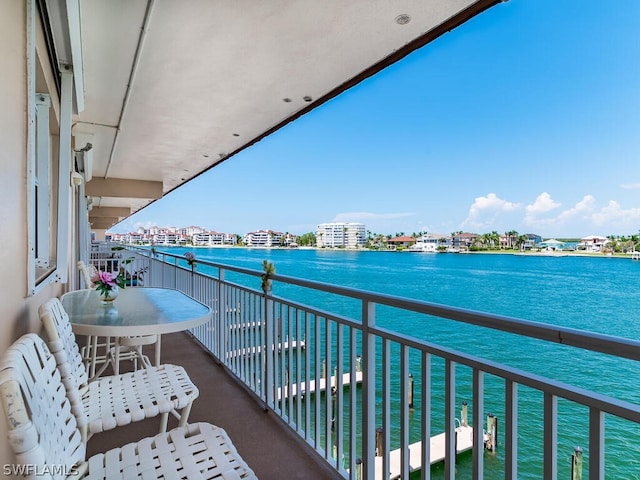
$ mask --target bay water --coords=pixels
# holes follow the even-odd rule
[[[197,259],[261,270],[263,259],[274,263],[277,274],[313,280],[370,291],[621,337],[640,339],[640,262],[614,257],[556,257],[504,254],[438,254],[331,250],[220,248],[169,248],[168,252],[179,255],[192,250]],[[404,312],[381,310],[377,317],[378,324],[408,335],[476,355],[637,404],[640,400],[640,363],[528,339],[495,331]],[[542,459],[543,395],[522,387],[519,391],[518,479],[542,479]],[[640,427],[607,415],[605,421],[607,435],[605,455],[607,480],[640,479]],[[558,470],[560,479],[570,479],[571,457],[575,445],[588,450],[588,410],[559,399]],[[359,303],[274,282],[274,294],[359,319]],[[498,379],[486,378],[485,406],[499,418],[503,415],[504,382]],[[457,398],[471,402],[471,370],[463,368],[456,372]],[[503,478],[503,460],[499,449],[495,455],[485,455],[485,478]],[[471,478],[471,455],[459,457],[456,478]],[[442,478],[442,467],[432,467],[432,478]],[[207,274],[207,266],[199,266],[197,270]],[[411,419],[418,432],[419,419]],[[259,288],[259,278],[254,278],[254,288]],[[432,382],[437,383],[443,377],[435,375]]]

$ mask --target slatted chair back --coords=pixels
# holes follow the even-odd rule
[[[42,472],[50,474],[53,479],[64,478],[75,471],[78,466],[84,467],[85,447],[62,382],[55,359],[42,339],[35,334],[27,334],[10,346],[0,362],[0,392],[9,430],[9,442],[16,456],[17,463],[30,468],[25,471],[33,478],[42,478]]]
[[[82,261],[78,261],[77,264],[80,272],[83,278],[86,288],[94,288],[94,279],[98,272],[97,268],[92,264],[87,265]]]
[[[62,381],[67,390],[67,394],[71,403],[72,411],[76,417],[76,421],[81,428],[85,427],[86,421],[82,397],[87,388],[88,380],[88,373],[81,354],[66,311],[58,298],[53,298],[42,304],[39,310],[39,315],[44,327],[47,340],[48,347],[54,356],[61,375]]]

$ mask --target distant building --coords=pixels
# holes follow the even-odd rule
[[[553,239],[548,239],[541,242],[538,245],[540,249],[550,251],[558,251],[562,250],[564,246],[564,242],[551,238]]]
[[[221,246],[225,245],[234,246],[237,242],[237,238],[235,234],[231,234],[221,233],[212,231],[208,232],[196,233],[192,235],[192,244],[195,246]]]
[[[387,248],[390,250],[396,250],[399,248],[406,248],[416,243],[416,239],[414,237],[406,236],[397,236],[399,237],[392,238],[387,240]]]
[[[366,228],[364,224],[357,223],[333,222],[331,223],[322,223],[317,226],[316,235],[317,246],[320,248],[340,248],[355,249],[364,247],[366,239]]]
[[[246,246],[253,247],[263,247],[268,248],[272,247],[283,246],[285,241],[285,234],[281,232],[277,232],[270,230],[259,230],[254,232],[250,232],[244,235],[243,242]]]
[[[609,241],[606,237],[593,235],[587,237],[581,238],[581,242],[576,245],[576,250],[590,252],[599,252],[603,251],[605,246]]]
[[[452,235],[451,244],[454,248],[465,250],[469,249],[475,242],[479,235],[474,233],[463,232]]]

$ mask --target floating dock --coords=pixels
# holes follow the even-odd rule
[[[248,348],[243,348],[236,350],[230,351],[226,353],[227,358],[233,358],[239,356],[254,355],[262,353],[262,346],[255,346]],[[305,348],[305,344],[304,340],[299,342],[298,341],[286,342],[278,344],[277,348],[279,352],[283,350],[294,349],[299,347],[304,350]],[[276,348],[272,347],[272,351]]]
[[[306,389],[307,385],[305,381],[299,384],[295,383],[291,385],[291,390],[289,393],[289,386],[284,386],[284,398],[295,397],[300,394],[304,396],[307,392]],[[317,387],[315,379],[309,382],[309,393],[313,393],[326,391],[327,387],[327,378],[321,378]],[[350,386],[352,375],[349,373],[344,373],[342,376],[342,386]],[[362,371],[358,371],[355,376],[356,384],[362,383],[363,375]],[[329,385],[333,387],[333,386],[337,385],[337,378],[333,375],[329,381]],[[278,387],[277,394],[277,398],[279,401],[282,397],[282,389]]]
[[[457,455],[470,450],[473,448],[473,428],[467,425],[461,425],[455,429],[457,437],[456,446]],[[430,464],[432,465],[445,460],[445,433],[442,433],[430,438]],[[409,471],[413,472],[422,468],[422,442],[420,441],[409,445]],[[389,480],[401,479],[401,448],[390,452],[389,464],[390,474]],[[375,457],[375,480],[382,480],[382,472],[383,468],[382,463],[383,457]]]

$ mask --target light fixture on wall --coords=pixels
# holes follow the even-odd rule
[[[79,171],[83,173],[85,182],[89,182],[92,178],[93,160],[93,146],[91,142],[87,142],[85,146],[75,151],[76,156],[77,164]]]

